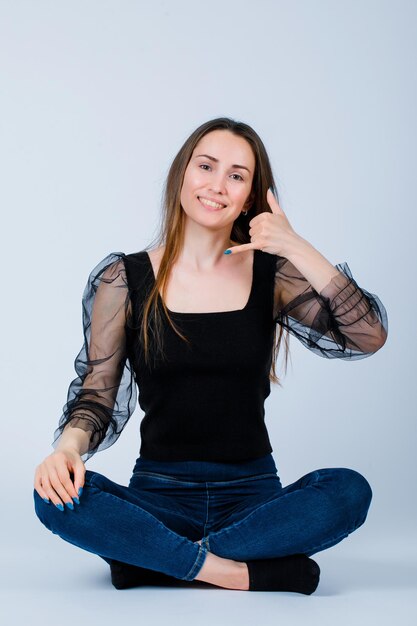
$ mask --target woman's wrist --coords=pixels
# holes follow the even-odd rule
[[[91,432],[79,428],[68,424],[61,435],[55,448],[55,452],[62,451],[70,451],[78,453],[80,456],[88,451],[91,436]]]

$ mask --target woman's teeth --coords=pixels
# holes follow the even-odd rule
[[[201,197],[199,197],[200,202],[204,205],[212,207],[218,209],[224,208],[224,206],[220,204],[210,201]]]

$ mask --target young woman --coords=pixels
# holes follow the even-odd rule
[[[285,339],[285,367],[287,363],[289,334],[296,336],[308,349],[325,358],[358,359],[372,355],[385,344],[388,329],[387,312],[377,296],[358,286],[345,262],[334,266],[293,229],[278,202],[270,163],[263,142],[250,126],[224,117],[203,123],[185,142],[172,163],[165,186],[163,223],[157,247],[129,254],[110,252],[91,272],[83,297],[84,343],[74,365],[78,375],[70,384],[67,400],[53,442],[54,451],[35,468],[34,501],[37,516],[48,529],[70,543],[98,555],[110,564],[112,584],[118,589],[147,584],[191,584],[193,580],[235,590],[279,590],[310,594],[318,587],[320,568],[310,556],[341,541],[365,522],[373,493],[367,479],[351,468],[326,468],[314,470],[284,488],[281,484],[264,420],[264,404],[272,382],[281,385],[274,368],[283,335]],[[144,416],[140,424],[141,446],[128,486],[117,484],[102,474],[84,469],[86,459],[115,443],[135,408],[137,387]]]

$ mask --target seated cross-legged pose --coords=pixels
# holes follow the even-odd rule
[[[92,269],[82,299],[84,342],[74,364],[78,376],[70,384],[67,400],[54,435],[53,450],[36,468],[33,495],[36,515],[48,530],[76,546],[101,557],[109,564],[112,584],[118,589],[144,585],[195,585],[195,581],[229,589],[255,591],[289,591],[312,595],[319,582],[320,568],[311,556],[340,542],[364,523],[373,495],[367,479],[353,468],[337,467],[316,469],[284,487],[281,483],[265,423],[264,403],[271,391],[270,383],[282,384],[275,371],[275,363],[283,337],[287,362],[290,333],[318,357],[354,360],[371,356],[385,344],[388,330],[387,313],[380,299],[357,284],[346,262],[334,266],[304,238],[294,231],[280,206],[268,155],[258,134],[247,124],[219,117],[202,124],[187,139],[173,161],[166,180],[162,226],[157,246],[131,253],[111,252]],[[140,425],[141,446],[127,487],[102,474],[85,468],[85,462],[97,452],[114,444],[134,411],[137,397],[144,416]]]

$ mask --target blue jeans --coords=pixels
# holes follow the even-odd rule
[[[309,556],[335,545],[364,523],[372,497],[372,490],[366,479],[355,470],[346,468],[325,468],[312,471],[283,489],[272,454],[248,462],[229,463],[190,461],[172,462],[153,461],[138,457],[128,486],[117,484],[100,473],[86,470],[84,488],[79,505],[74,504],[74,511],[66,507],[63,512],[45,502],[33,489],[36,514],[45,527],[66,541],[99,556],[109,563],[112,559],[164,573],[182,580],[191,581],[197,576],[209,551],[219,556],[238,561],[278,557],[301,552]],[[194,543],[201,538],[202,544]]]

